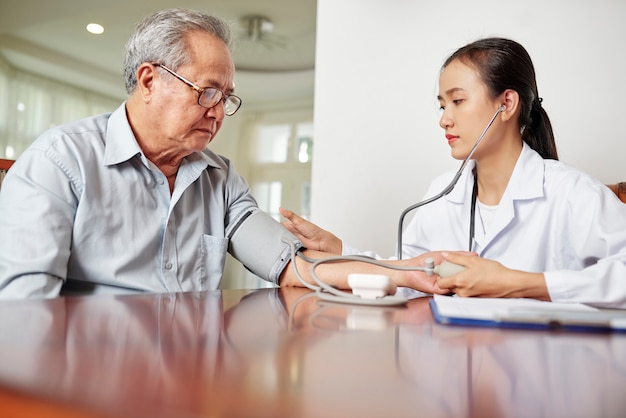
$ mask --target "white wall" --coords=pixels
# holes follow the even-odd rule
[[[312,220],[362,249],[372,249],[387,257],[395,254],[397,220],[403,209],[422,198],[430,181],[443,170],[457,168],[459,163],[450,157],[448,145],[438,124],[437,77],[442,61],[457,48],[480,37],[503,36],[519,41],[529,51],[536,68],[540,96],[553,124],[561,160],[584,170],[606,183],[626,181],[626,130],[623,122],[626,115],[626,84],[624,80],[626,26],[622,23],[626,13],[626,0],[531,0],[512,2],[493,0],[451,0],[443,2],[419,0],[318,0],[315,94],[315,141],[312,190]]]

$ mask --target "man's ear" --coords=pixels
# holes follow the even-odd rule
[[[147,103],[151,100],[154,88],[155,81],[157,69],[155,66],[149,63],[142,63],[137,70],[137,91],[142,98],[143,101]]]

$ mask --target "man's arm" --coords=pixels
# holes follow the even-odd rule
[[[348,282],[348,275],[352,273],[375,274],[388,275],[395,285],[399,287],[406,287],[427,293],[446,294],[448,290],[440,288],[437,284],[438,275],[434,274],[430,276],[423,271],[413,270],[399,270],[361,261],[354,261],[346,259],[346,261],[324,263],[318,266],[315,272],[319,279],[331,286],[341,289],[349,289]],[[382,262],[388,266],[409,267],[423,267],[427,258],[432,258],[436,265],[443,261],[443,256],[438,252],[431,252],[411,259],[401,260],[387,260]],[[294,270],[293,259],[286,267],[281,274],[279,282],[280,286],[304,286],[297,276]],[[295,264],[301,277],[310,284],[318,286],[310,273],[312,263],[296,255]],[[329,257],[336,257],[336,255],[312,250],[306,250],[302,252],[307,258],[316,259],[321,259]]]
[[[59,295],[63,282],[61,279],[47,274],[25,274],[12,279],[4,279],[0,287],[0,300],[20,299],[31,298],[53,298]]]
[[[18,159],[4,179],[0,196],[0,262],[0,298],[56,297],[66,276],[72,236],[72,226],[75,213],[76,199],[71,181],[63,170],[42,149],[30,148]]]

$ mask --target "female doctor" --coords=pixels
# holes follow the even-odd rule
[[[522,297],[559,302],[580,302],[602,307],[626,307],[626,207],[608,187],[585,173],[559,162],[551,125],[538,93],[533,64],[526,50],[517,42],[501,38],[485,38],[461,47],[446,60],[440,73],[438,98],[442,112],[440,122],[454,158],[460,160],[467,158],[481,134],[485,133],[451,193],[419,209],[403,233],[402,255],[408,258],[433,250],[445,250],[444,256],[448,261],[464,266],[465,270],[446,278],[438,278],[438,286],[462,296],[499,297]],[[282,210],[285,226],[299,237],[307,247],[344,255],[359,253],[335,236],[287,210]],[[436,178],[427,191],[426,197],[436,196],[449,185],[455,173],[451,172]]]

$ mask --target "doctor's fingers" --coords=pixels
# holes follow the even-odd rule
[[[292,211],[291,210],[280,207],[279,206],[279,211],[283,217],[284,217],[288,219],[297,218],[295,217],[300,218],[299,216]]]
[[[407,287],[423,292],[433,294],[445,294],[449,293],[449,289],[443,288],[439,287],[437,276],[433,275],[429,275],[424,272],[415,270],[409,270],[404,272],[408,281],[406,285]]]
[[[457,293],[461,290],[466,289],[470,283],[470,282],[464,277],[468,275],[467,271],[464,271],[447,277],[443,277],[439,276],[436,282],[439,288],[447,290],[449,292]]]
[[[280,212],[286,219],[282,220],[281,224],[291,232],[297,235],[305,233],[307,228],[307,221],[290,211],[285,210],[280,207]]]
[[[280,208],[281,215],[287,218],[281,222],[283,225],[293,233],[299,233],[306,236],[311,236],[318,235],[322,230],[316,225],[308,221],[291,211],[286,209]]]
[[[444,259],[453,263],[463,266],[467,266],[473,261],[475,261],[480,258],[476,252],[464,251],[442,251],[442,255]]]
[[[486,259],[479,257],[475,257],[466,263],[466,269],[452,276],[445,278],[440,278],[438,281],[439,286],[446,288],[460,296],[501,297],[505,297],[508,293],[509,284],[506,278],[509,276],[510,270],[497,261]]]
[[[460,277],[462,273],[446,278],[438,278],[437,283],[438,287],[445,289],[450,292],[463,297],[480,296],[482,293],[478,285],[480,281],[467,278],[467,273],[465,273],[465,277]]]
[[[439,268],[441,273],[437,281],[438,286],[449,290],[458,294],[462,293],[466,296],[474,295],[479,290],[473,290],[480,287],[480,282],[485,273],[489,268],[490,261],[470,253],[449,253],[444,256],[444,259],[453,265],[443,265]]]

